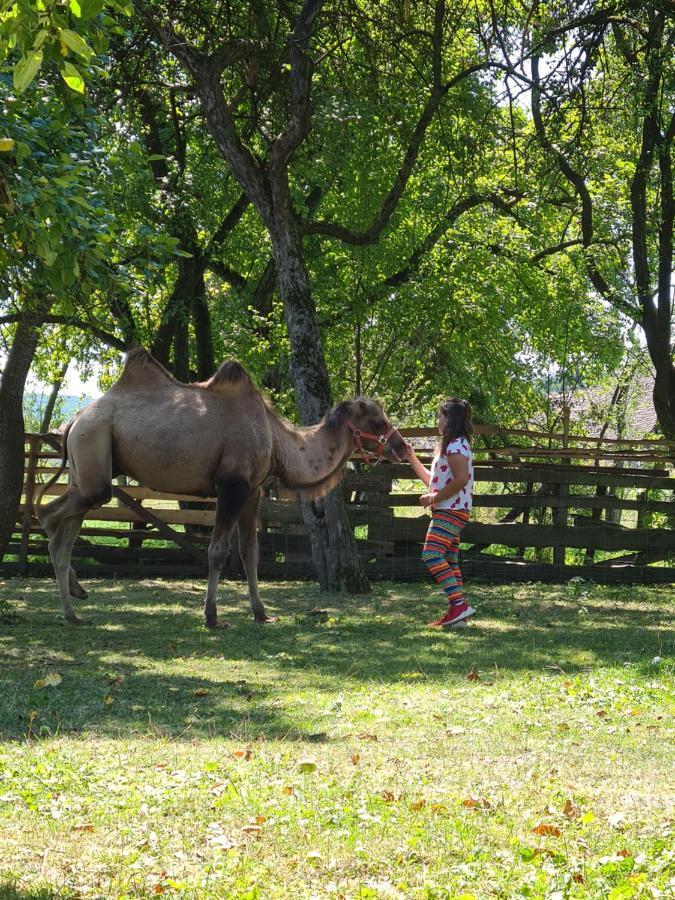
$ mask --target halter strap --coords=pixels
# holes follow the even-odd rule
[[[391,424],[389,430],[379,435],[363,431],[355,427],[350,420],[346,419],[345,423],[352,432],[356,449],[359,451],[364,462],[374,465],[381,461],[385,446],[388,441],[393,434],[398,432],[397,428]],[[373,451],[369,451],[363,446],[362,439],[363,438],[377,442],[377,448]]]

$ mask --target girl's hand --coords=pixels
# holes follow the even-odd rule
[[[434,502],[434,494],[424,494],[420,496],[419,501],[420,505],[424,507],[431,507]]]
[[[405,442],[405,456],[408,461],[412,461],[415,456],[415,451],[413,447],[409,442]]]

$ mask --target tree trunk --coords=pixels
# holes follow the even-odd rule
[[[51,391],[42,418],[40,426],[40,433],[47,433],[50,427],[53,414],[57,398],[68,369],[68,362],[63,366],[58,378],[51,384]]]
[[[34,313],[25,313],[18,325],[0,383],[0,560],[2,560],[17,521],[24,477],[24,424],[22,403],[26,379],[38,344],[40,317]]]
[[[308,425],[317,423],[332,404],[331,391],[314,302],[295,224],[289,216],[272,234],[272,244],[291,349],[289,373],[296,395],[296,400],[302,423]],[[320,500],[302,503],[303,515],[308,532],[321,591],[363,593],[370,591],[370,585],[357,551],[353,531],[348,521],[342,492],[339,486]]]

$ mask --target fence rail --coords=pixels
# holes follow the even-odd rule
[[[674,479],[675,442],[608,439],[570,434],[567,419],[562,434],[478,425],[475,446],[475,514],[463,533],[463,567],[468,576],[493,580],[563,580],[576,575],[600,581],[675,582],[675,529]],[[81,575],[112,573],[120,575],[194,575],[205,572],[208,531],[214,520],[214,501],[185,494],[171,495],[130,483],[114,487],[112,503],[88,513],[73,553]],[[349,522],[355,530],[357,546],[371,577],[410,580],[428,577],[419,557],[428,521],[417,500],[419,486],[409,466],[385,463],[369,469],[356,461],[342,481]],[[314,570],[297,495],[271,483],[267,485],[260,513],[260,576],[267,578],[313,578]],[[32,502],[39,483],[47,480],[60,460],[58,436],[27,435],[25,485],[17,528],[0,569],[4,573],[39,574],[51,571],[45,535],[32,513]],[[403,434],[417,444],[420,457],[430,461],[435,432],[427,428],[402,429]],[[65,491],[67,473],[45,491],[45,503]],[[232,554],[225,573],[232,577],[241,574],[236,552]]]

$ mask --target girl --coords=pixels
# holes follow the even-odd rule
[[[429,627],[445,628],[464,623],[476,611],[465,602],[462,577],[458,564],[458,556],[461,531],[469,520],[472,507],[473,469],[471,442],[473,431],[471,406],[467,401],[451,397],[439,407],[438,428],[441,439],[430,471],[423,466],[411,445],[407,445],[409,460],[416,474],[430,489],[418,499],[422,506],[432,508],[432,517],[426,536],[422,557],[430,572],[445,593],[448,603],[448,610],[439,620],[429,623]]]

